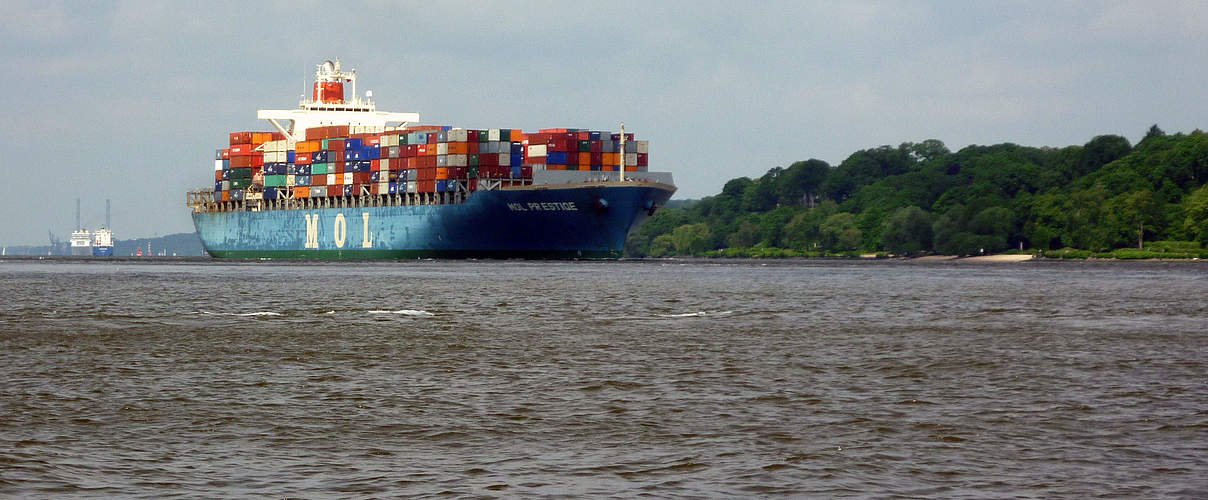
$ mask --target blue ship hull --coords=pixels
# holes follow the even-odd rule
[[[113,246],[92,246],[92,255],[95,257],[108,257],[113,256],[114,248]]]
[[[619,258],[628,233],[667,201],[675,190],[672,186],[647,182],[603,182],[578,185],[544,186],[473,192],[464,203],[456,204],[193,213],[196,230],[207,252],[215,258],[386,259],[426,257],[459,258]]]

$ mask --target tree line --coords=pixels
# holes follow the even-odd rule
[[[1099,135],[1083,145],[1059,148],[1022,146],[1010,143],[967,147],[952,153],[939,139],[855,151],[836,167],[815,158],[771,169],[757,179],[742,177],[728,181],[717,196],[669,204],[630,235],[625,248],[629,256],[712,255],[843,255],[874,252],[913,256],[926,254],[971,255],[1015,249],[1047,251],[1069,248],[1097,252],[1162,245],[1199,250],[1208,240],[1208,136],[1203,132],[1166,134],[1155,124],[1135,147],[1119,135]]]

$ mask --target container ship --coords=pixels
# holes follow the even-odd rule
[[[343,71],[338,60],[318,64],[312,95],[293,110],[259,110],[257,116],[273,125],[272,132],[232,132],[227,147],[215,151],[213,187],[188,192],[187,198],[196,230],[208,255],[219,258],[386,259],[426,257],[453,258],[620,258],[627,235],[668,201],[676,189],[670,172],[649,172],[649,145],[624,132],[555,128],[528,133],[514,129],[475,129],[421,125],[418,113],[378,112],[368,90],[363,99],[356,94],[356,71]],[[345,99],[345,84],[351,85],[351,99]]]

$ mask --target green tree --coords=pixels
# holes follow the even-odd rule
[[[661,257],[671,255],[674,253],[674,246],[672,240],[672,236],[669,234],[663,234],[654,238],[649,247],[649,255],[653,257]]]
[[[882,246],[890,252],[901,255],[916,255],[931,249],[934,235],[932,228],[934,221],[933,216],[915,205],[898,209],[884,221],[884,227],[881,234]]]
[[[858,239],[853,243],[850,239],[854,234],[857,238],[862,236],[857,226],[857,219],[855,215],[847,212],[840,212],[827,217],[820,226],[819,230],[822,243],[826,248],[838,250],[854,250],[859,244]]]
[[[709,225],[703,223],[680,226],[674,229],[671,235],[671,243],[676,253],[682,255],[695,255],[700,254],[709,249],[710,235]]]
[[[1152,225],[1162,213],[1162,206],[1151,191],[1143,190],[1124,195],[1120,208],[1122,220],[1136,228],[1137,244],[1137,249],[1143,249],[1144,234],[1146,225]]]
[[[740,224],[737,230],[733,232],[727,237],[726,242],[729,247],[752,247],[761,241],[761,234],[759,225],[749,220],[743,220]]]
[[[1182,222],[1183,228],[1189,236],[1204,245],[1208,245],[1208,183],[1195,191],[1185,199],[1185,216]]]
[[[820,193],[820,188],[830,170],[830,166],[822,160],[812,159],[793,163],[777,178],[779,199],[782,204],[791,205],[803,205],[812,206]]]

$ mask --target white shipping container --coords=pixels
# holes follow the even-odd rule
[[[616,152],[612,141],[608,140],[601,141],[601,152],[606,153],[612,153]]]
[[[637,153],[625,153],[625,166],[636,166],[637,162]]]
[[[498,159],[499,157],[498,164],[501,166],[511,166],[510,159],[510,154],[504,154],[500,153],[502,154],[498,154]]]
[[[222,181],[222,190],[225,191],[229,191],[230,189],[230,181]]]
[[[488,141],[500,141],[500,129],[488,129]]]
[[[398,145],[388,147],[387,157],[388,159],[399,158],[401,151]],[[398,143],[397,136],[395,142]]]
[[[342,180],[341,184],[345,185],[349,185],[353,184],[353,173],[349,172],[350,173],[344,173],[342,176]]]
[[[286,182],[286,186],[289,187],[295,186],[295,175],[287,175]]]
[[[636,153],[648,154],[648,141],[643,140],[641,141],[636,141]]]
[[[388,180],[384,182],[379,182],[378,185],[379,194],[388,194],[389,184]]]
[[[448,153],[448,144],[446,143],[437,143],[437,155],[447,155]]]
[[[225,160],[215,160],[215,171],[221,171],[223,166],[223,161]]]
[[[447,163],[449,167],[463,167],[468,165],[468,155],[462,154],[457,155],[448,155]]]
[[[387,147],[397,147],[400,143],[398,134],[391,134],[382,136],[381,143]]]
[[[438,155],[436,158],[436,167],[448,167],[447,159],[447,155]]]
[[[453,129],[448,132],[448,138],[449,142],[467,142],[468,138],[468,131],[463,129]]]
[[[487,148],[486,153],[491,154],[496,154],[500,153],[500,143],[496,141],[491,141],[486,144]]]
[[[417,181],[408,181],[406,184],[406,191],[409,193],[417,193],[418,189]]]
[[[546,144],[541,144],[537,145],[532,145],[528,146],[527,154],[531,157],[536,156],[542,157],[546,156],[547,146]]]

